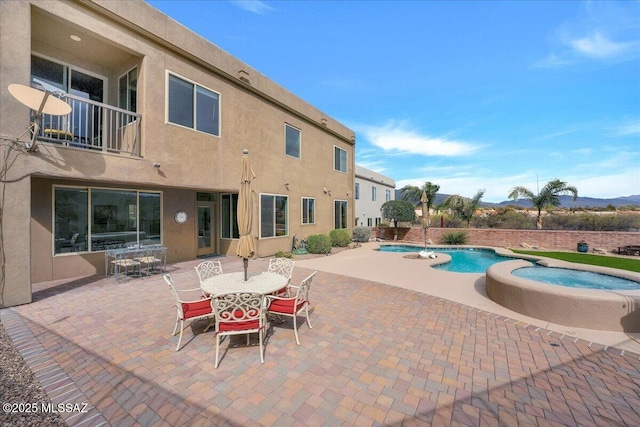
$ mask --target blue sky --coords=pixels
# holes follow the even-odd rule
[[[510,189],[518,184],[534,190],[555,177],[577,187],[580,196],[607,198],[640,194],[640,0],[618,2],[536,1],[273,1],[163,1],[148,1],[157,8],[356,132],[356,163],[396,179],[397,189],[407,184],[422,185],[426,180],[440,185],[442,193],[472,197],[480,189],[486,189],[484,202],[506,201]]]

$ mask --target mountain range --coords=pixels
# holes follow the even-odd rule
[[[612,198],[601,198],[579,197],[573,202],[572,196],[559,196],[562,208],[588,208],[604,208],[611,205],[617,208],[625,206],[635,206],[640,207],[640,195],[624,196]],[[510,200],[497,203],[483,202],[479,203],[481,207],[504,207],[509,205],[529,208],[533,205],[527,200],[520,199],[516,201]],[[432,206],[442,204],[449,195],[438,193]],[[402,198],[401,190],[395,190],[395,196],[397,200]],[[419,200],[415,200],[415,205],[420,204]]]

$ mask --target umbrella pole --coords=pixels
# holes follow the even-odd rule
[[[248,264],[248,260],[247,258],[243,258],[244,274],[244,280],[247,281],[247,276]]]

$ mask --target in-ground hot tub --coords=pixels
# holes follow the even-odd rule
[[[486,290],[489,297],[500,305],[519,313],[553,323],[582,328],[624,332],[640,332],[640,290],[607,290],[585,289],[549,284],[518,277],[511,273],[516,269],[531,266],[531,261],[515,260],[495,264],[486,271]],[[627,279],[640,282],[640,274],[616,269],[563,262],[556,260],[546,260],[537,262],[549,268],[554,267],[588,271]]]

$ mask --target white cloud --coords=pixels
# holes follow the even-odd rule
[[[623,56],[634,50],[637,50],[638,46],[638,42],[628,42],[624,43],[611,41],[599,32],[595,32],[595,33],[586,37],[569,41],[569,44],[577,54],[596,59],[603,59]]]
[[[640,119],[635,119],[619,126],[614,130],[614,136],[627,136],[640,135]]]
[[[262,1],[258,0],[232,0],[232,3],[236,6],[244,10],[254,13],[258,14],[262,14],[267,12],[273,10],[273,8]]]
[[[404,129],[402,124],[391,122],[385,126],[378,127],[372,126],[362,126],[359,130],[363,137],[374,145],[382,149],[386,152],[398,152],[406,154],[414,154],[426,156],[444,156],[448,157],[457,156],[466,156],[472,154],[482,147],[480,145],[449,139],[445,137],[434,137],[420,134],[411,130]]]

